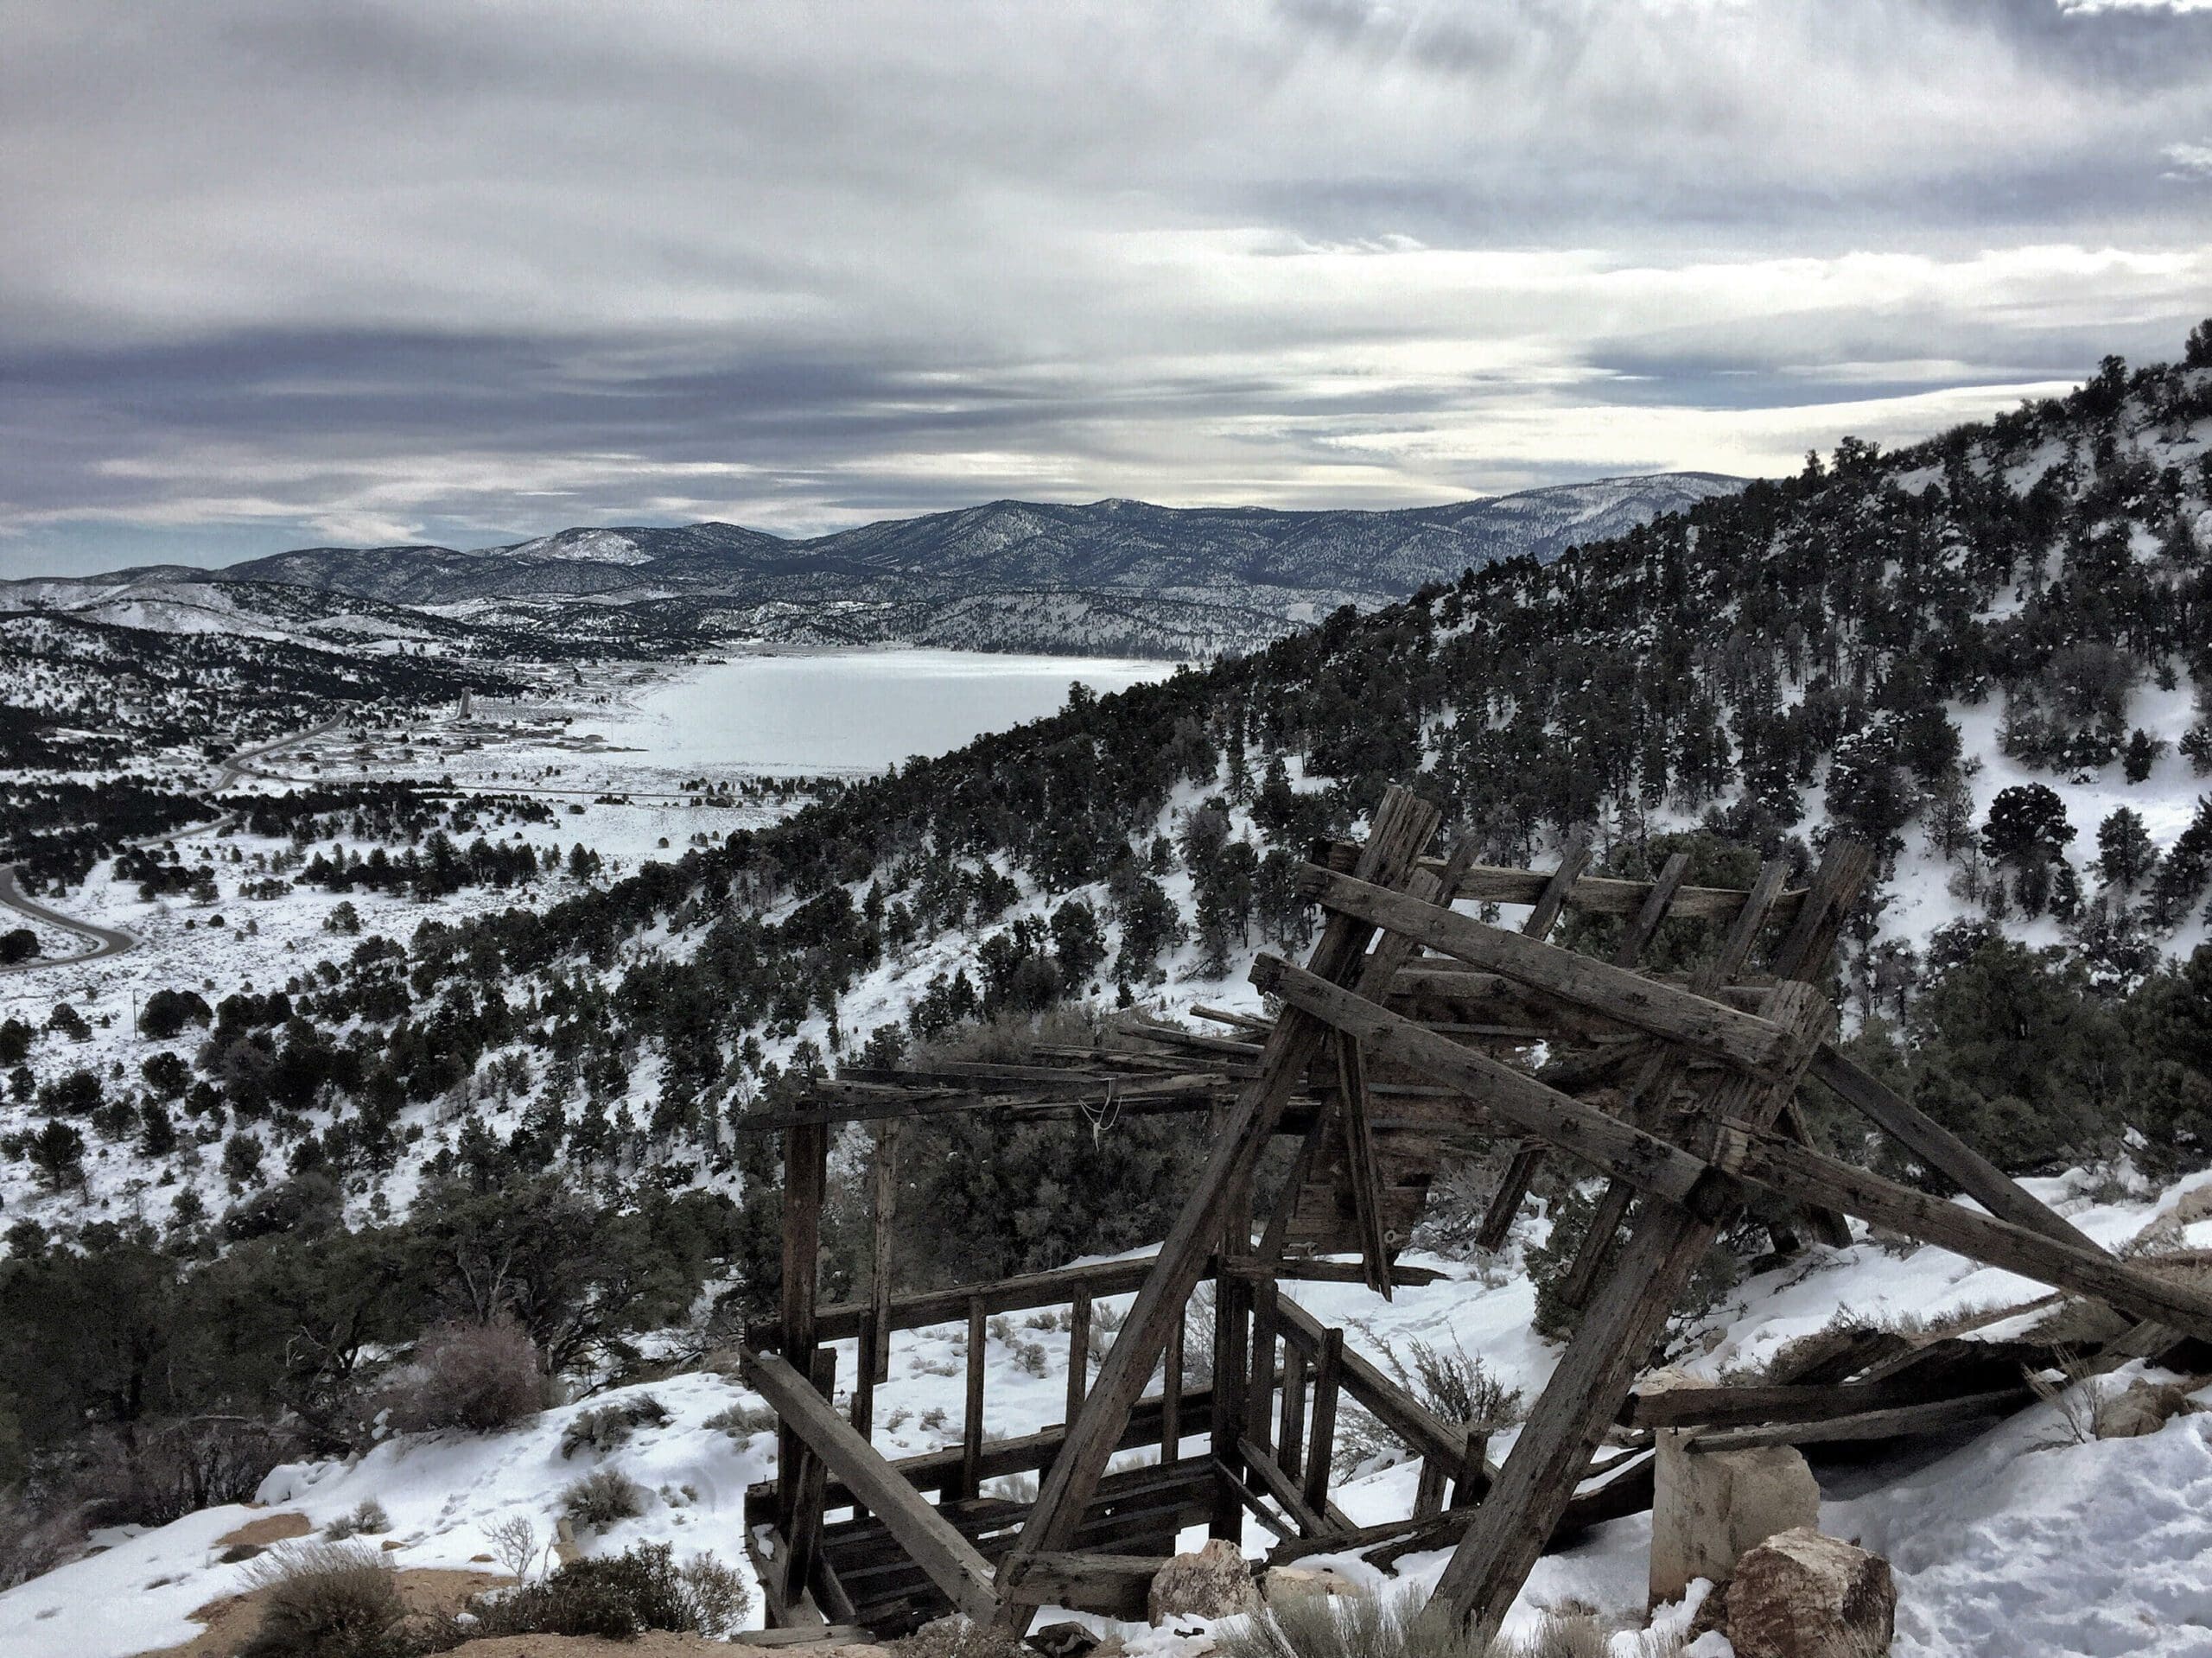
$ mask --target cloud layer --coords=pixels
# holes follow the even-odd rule
[[[582,522],[724,518],[795,531],[995,496],[1395,505],[1618,471],[1678,467],[1771,472],[1847,430],[1896,441],[2079,377],[2106,351],[2164,356],[2212,305],[2212,10],[2189,5],[1907,0],[1528,0],[1474,8],[1317,0],[1214,6],[684,0],[471,4],[14,0],[0,45],[0,573],[247,555],[314,540],[492,540]]]

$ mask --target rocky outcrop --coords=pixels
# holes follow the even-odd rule
[[[1148,1598],[1148,1617],[1155,1624],[1179,1615],[1208,1619],[1260,1610],[1261,1602],[1249,1566],[1234,1544],[1222,1539],[1211,1539],[1197,1553],[1177,1554],[1154,1575]]]
[[[1738,1658],[1876,1658],[1890,1652],[1897,1596],[1888,1561],[1844,1541],[1802,1527],[1770,1538],[1742,1555],[1725,1591],[1725,1631]]]

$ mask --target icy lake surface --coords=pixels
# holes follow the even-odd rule
[[[1103,694],[1168,676],[1176,664],[1155,660],[1016,655],[926,649],[830,651],[753,656],[701,669],[644,692],[625,713],[594,728],[612,745],[649,752],[655,765],[784,775],[876,772],[913,757],[946,753],[978,736],[1052,714],[1065,705],[1071,683],[1078,682]]]

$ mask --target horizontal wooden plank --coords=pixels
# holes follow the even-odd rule
[[[1462,874],[1456,897],[1471,901],[1533,905],[1541,896],[1551,875],[1522,868],[1476,864]],[[1632,915],[1641,908],[1654,883],[1606,876],[1578,876],[1567,897],[1567,906],[1592,913]],[[1744,889],[1680,886],[1669,912],[1672,918],[1725,921],[1738,913],[1747,895]],[[1775,918],[1778,922],[1794,917],[1804,897],[1804,888],[1783,892],[1776,905]],[[1356,848],[1344,842],[1332,842],[1328,848],[1330,866],[1348,870]],[[1422,858],[1420,867],[1441,873],[1445,867],[1443,859]]]
[[[1933,1432],[2025,1404],[2035,1395],[2023,1385],[1990,1392],[1868,1412],[1824,1420],[1779,1423],[1697,1434],[1688,1448],[1697,1452],[1714,1452],[1782,1445],[1801,1445],[1816,1443],[1873,1442]]]
[[[1630,1396],[1618,1417],[1624,1426],[1638,1428],[1734,1427],[1769,1424],[1818,1422],[1928,1401],[1931,1386],[1926,1380],[1901,1378],[1876,1383],[1686,1387]]]
[[[973,1620],[982,1623],[995,1615],[998,1604],[992,1566],[966,1538],[936,1512],[914,1487],[860,1435],[807,1379],[778,1356],[744,1350],[740,1356],[745,1378],[831,1473],[874,1512],[954,1605]]]
[[[1102,1553],[1048,1551],[1021,1557],[1016,1580],[1046,1604],[1131,1621],[1141,1621],[1147,1617],[1149,1593],[1153,1579],[1173,1557]]]
[[[893,1296],[890,1304],[892,1329],[912,1329],[965,1319],[972,1297],[982,1297],[988,1315],[1071,1304],[1078,1291],[1086,1291],[1094,1298],[1131,1293],[1140,1287],[1152,1268],[1153,1256],[1145,1256],[1126,1261],[1084,1265],[1010,1277],[983,1285],[960,1286]],[[871,1311],[868,1302],[840,1302],[817,1310],[817,1340],[856,1339]],[[747,1326],[747,1338],[756,1345],[772,1337],[772,1328],[764,1323]]]

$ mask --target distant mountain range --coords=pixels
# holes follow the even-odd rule
[[[40,605],[134,626],[175,631],[249,631],[356,645],[366,636],[487,655],[579,652],[656,655],[746,638],[801,644],[910,644],[1193,657],[1255,645],[1347,604],[1370,610],[1498,559],[1526,555],[1547,562],[1575,543],[1602,539],[1741,486],[1742,480],[1707,473],[1671,473],[1551,487],[1440,506],[1382,511],[1288,511],[1259,508],[1175,509],[1119,499],[1076,505],[1001,501],[796,540],[713,521],[683,527],[577,528],[505,546],[467,551],[434,545],[301,549],[210,570],[180,565],[143,567],[93,577],[0,583],[0,605]]]

